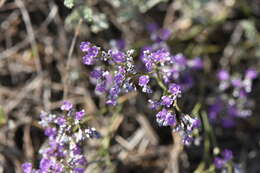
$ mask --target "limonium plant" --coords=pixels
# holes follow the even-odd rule
[[[127,93],[133,91],[146,93],[149,99],[147,101],[150,105],[152,109],[156,111],[155,118],[159,126],[170,126],[173,132],[178,132],[182,138],[183,144],[189,145],[194,141],[195,135],[202,123],[199,117],[195,117],[182,111],[178,104],[178,101],[184,93],[193,88],[196,83],[194,77],[194,72],[202,71],[204,66],[203,61],[198,57],[190,59],[186,58],[182,53],[172,54],[167,42],[171,34],[168,29],[159,29],[154,25],[149,25],[148,28],[152,44],[142,47],[139,57],[142,64],[135,60],[136,55],[134,50],[124,50],[124,46],[114,46],[107,51],[89,42],[82,42],[80,48],[84,55],[82,59],[83,64],[89,66],[92,70],[90,77],[91,81],[95,86],[95,93],[105,95],[107,105],[114,106],[118,105],[118,98]],[[219,82],[216,95],[208,97],[209,105],[208,115],[210,120],[216,122],[221,121],[221,125],[225,127],[233,127],[235,117],[247,117],[251,115],[251,110],[253,105],[248,96],[251,93],[253,80],[257,77],[257,71],[250,67],[245,73],[244,77],[237,74],[230,74],[227,70],[223,69],[219,70],[216,76]],[[231,150],[227,149],[220,150],[216,144],[214,134],[206,134],[206,137],[210,137],[211,143],[214,150],[212,159],[215,170],[232,171],[231,165],[232,165],[233,154]],[[203,118],[202,119],[206,133],[214,133],[207,128],[211,126],[207,119]],[[158,90],[161,90],[161,94],[158,98]],[[212,151],[206,150],[208,155]],[[221,113],[221,118],[217,118]]]
[[[150,34],[151,44],[142,47],[139,56],[133,49],[125,50],[125,44],[123,40],[114,43],[110,49],[105,50],[90,42],[86,41],[80,44],[80,50],[83,52],[82,63],[91,69],[90,76],[90,81],[95,87],[95,94],[105,96],[105,103],[109,106],[118,106],[120,97],[130,92],[142,93],[147,95],[147,102],[155,113],[154,118],[159,126],[164,126],[171,127],[172,131],[180,134],[184,145],[190,145],[198,136],[198,132],[202,124],[205,132],[204,147],[204,154],[215,154],[211,158],[213,169],[232,172],[229,165],[232,165],[233,154],[231,150],[225,149],[221,151],[216,144],[212,129],[209,121],[220,124],[224,127],[235,127],[235,118],[244,118],[250,116],[252,113],[253,102],[249,99],[249,95],[252,91],[253,80],[257,78],[258,72],[252,68],[247,69],[244,75],[232,73],[225,69],[221,69],[217,72],[216,76],[218,83],[215,88],[216,93],[210,93],[206,100],[206,104],[208,107],[207,114],[203,111],[201,117],[191,115],[194,113],[187,113],[182,110],[178,103],[185,93],[192,89],[196,85],[194,74],[199,71],[203,71],[204,65],[202,60],[198,57],[190,59],[186,58],[182,53],[172,54],[167,42],[171,35],[170,31],[166,29],[159,29],[156,25],[152,24],[147,27]],[[50,172],[61,173],[65,172],[78,173],[83,173],[88,163],[83,151],[83,146],[88,138],[101,138],[100,134],[95,128],[87,126],[85,119],[86,115],[84,110],[76,110],[71,102],[64,101],[60,108],[63,112],[63,115],[58,115],[42,112],[40,116],[45,135],[48,136],[48,143],[41,148],[40,153],[42,157],[38,168],[33,168],[32,163],[27,162],[22,165],[24,173],[38,173]],[[198,108],[201,102],[194,107],[194,110]],[[210,144],[214,151],[210,151],[209,146]]]
[[[94,138],[100,138],[101,136],[99,132],[93,127],[88,127],[84,122],[85,116],[86,118],[85,110],[79,110],[79,111],[74,108],[73,104],[68,101],[64,101],[60,108],[64,113],[60,115],[52,114],[45,112],[41,112],[40,117],[41,119],[39,123],[45,129],[44,133],[48,138],[48,143],[41,148],[39,152],[41,156],[39,167],[35,169],[33,168],[33,164],[28,162],[23,164],[22,167],[24,173],[46,173],[50,172],[55,173],[83,173],[88,163],[86,158],[83,152],[83,146],[87,139]]]
[[[156,100],[152,99],[147,100],[151,105],[152,108],[157,111],[156,120],[160,126],[171,126],[174,131],[180,131],[182,135],[183,141],[186,144],[190,144],[192,140],[192,134],[193,130],[200,127],[200,121],[197,117],[193,117],[182,112],[177,103],[178,98],[180,98],[183,91],[187,89],[187,83],[180,83],[181,79],[183,76],[182,72],[187,72],[187,68],[194,67],[194,63],[188,64],[186,59],[182,54],[172,55],[166,47],[149,48],[147,47],[142,50],[141,54],[141,58],[144,64],[145,70],[139,70],[133,59],[134,50],[128,50],[125,52],[115,48],[105,51],[89,42],[82,42],[80,48],[84,54],[82,61],[85,65],[92,66],[93,70],[90,74],[91,81],[96,85],[95,90],[97,94],[106,95],[106,103],[113,106],[117,105],[118,97],[126,93],[133,91],[138,91],[146,93],[153,99],[153,90],[152,92],[153,83],[162,90],[162,94],[160,98]],[[163,39],[155,43],[158,44],[162,44]]]
[[[236,126],[235,119],[238,118],[245,118],[251,116],[252,112],[252,108],[254,104],[252,100],[250,100],[249,95],[252,91],[253,80],[256,79],[258,74],[256,70],[252,68],[246,70],[244,75],[237,74],[233,74],[229,73],[227,69],[220,69],[217,73],[217,77],[219,81],[217,92],[218,96],[213,98],[210,102],[209,111],[209,117],[212,121],[221,123],[220,124],[224,127],[228,128]]]

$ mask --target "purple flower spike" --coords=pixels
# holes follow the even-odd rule
[[[23,173],[32,173],[32,164],[30,163],[25,163],[21,165],[23,166],[22,167]]]
[[[76,112],[76,116],[75,117],[77,120],[81,120],[85,115],[85,110],[80,110],[82,111]]]
[[[227,70],[221,69],[223,70],[219,70],[217,74],[218,79],[222,81],[224,80],[228,80],[230,76]]]
[[[60,106],[61,110],[70,111],[72,109],[73,105],[73,104],[68,101],[64,101],[62,106],[61,107]]]
[[[139,86],[146,86],[148,84],[149,80],[149,76],[145,75],[141,76],[139,78]]]

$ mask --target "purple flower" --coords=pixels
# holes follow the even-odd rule
[[[46,158],[42,158],[40,162],[40,170],[44,172],[49,172],[49,170],[53,163],[51,162],[52,161]]]
[[[183,137],[183,143],[187,146],[188,146],[192,143],[193,139],[192,137],[187,134],[186,133]],[[185,133],[185,132],[184,131],[184,133]]]
[[[224,80],[228,80],[230,76],[227,70],[222,69],[218,71],[217,75],[218,79],[223,81]]]
[[[94,64],[95,60],[94,62],[94,57],[93,56],[85,55],[85,57],[84,55],[82,59],[84,64],[86,65],[90,65]]]
[[[147,30],[151,33],[156,32],[158,29],[158,25],[155,23],[151,23],[147,25]]]
[[[157,113],[156,116],[158,124],[164,126],[172,126],[176,123],[176,119],[175,115],[171,114],[171,112],[165,109],[163,109],[163,110]]]
[[[231,128],[235,126],[235,122],[233,117],[226,117],[222,118],[222,126],[226,128]]]
[[[201,122],[200,119],[195,119],[192,124],[192,129],[197,128],[199,128],[201,126]]]
[[[32,170],[32,164],[28,163],[23,164],[22,167],[25,173],[44,173],[51,172],[55,173],[70,172],[76,172],[74,171],[83,172],[85,167],[87,162],[85,157],[83,156],[81,143],[87,138],[98,138],[101,136],[98,131],[94,128],[88,128],[84,125],[77,123],[73,120],[71,116],[74,111],[71,111],[72,107],[72,104],[66,101],[65,101],[61,107],[62,110],[68,110],[64,115],[57,116],[52,114],[42,113],[41,118],[49,122],[44,126],[45,130],[44,132],[48,137],[48,145],[43,145],[39,152],[42,156],[39,166],[39,170]],[[85,116],[85,112],[86,111],[82,110],[75,113],[75,119],[80,120]],[[67,119],[71,121],[66,122]],[[82,167],[82,169],[77,167]],[[66,171],[64,170],[66,167]]]
[[[139,78],[139,86],[146,86],[148,84],[149,80],[149,76],[145,75],[141,76]]]
[[[176,123],[176,119],[175,115],[172,115],[169,111],[165,118],[165,121],[164,126],[172,126]]]
[[[101,81],[103,82],[97,83],[97,84],[95,88],[95,91],[100,93],[104,93],[106,90],[106,86],[105,82]]]
[[[151,55],[150,55],[152,60],[155,62],[162,62],[170,60],[170,53],[164,49],[160,49],[156,51],[151,53]]]
[[[158,101],[154,101],[149,99],[148,101],[151,105],[151,109],[155,109],[159,108],[160,104],[160,102]]]
[[[147,61],[146,60],[145,65],[147,71],[152,71],[154,67],[154,63],[151,61]]]
[[[167,107],[170,107],[172,105],[173,101],[173,99],[171,97],[167,96],[162,96],[161,101],[162,99],[161,104]]]
[[[220,169],[224,166],[225,162],[223,159],[219,157],[215,157],[214,161],[214,165],[215,165],[217,169]]]
[[[116,41],[116,46],[117,46],[119,50],[123,50],[126,46],[126,44],[125,40],[121,39],[117,40]]]
[[[187,60],[185,56],[183,54],[179,53],[180,54],[175,54],[177,55],[173,56],[174,61],[179,65],[182,66],[186,66],[187,64]]]
[[[168,29],[161,29],[159,33],[159,36],[161,40],[165,41],[165,40],[169,39],[169,38],[171,35],[171,31]]]
[[[64,116],[59,116],[61,117],[57,117],[54,122],[59,125],[60,125],[60,126],[65,124],[66,122],[66,120]]]
[[[195,58],[194,58],[188,61],[188,65],[192,68],[198,70],[203,68],[203,60],[202,62],[201,58],[197,57]]]
[[[61,107],[60,106],[61,110],[70,111],[72,109],[73,105],[73,104],[68,101],[64,101],[62,106]]]
[[[85,131],[87,135],[88,138],[100,138],[101,136],[101,134],[94,128],[87,128],[89,129],[85,129],[87,130]]]
[[[74,168],[73,173],[84,173],[84,168]]]
[[[103,73],[102,70],[93,70],[90,74],[91,77],[95,79],[100,79],[101,78]]]
[[[106,104],[110,105],[115,106],[117,103],[116,99],[113,98],[108,100],[107,99]]]
[[[83,56],[83,63],[86,65],[91,65],[95,63],[95,58],[98,54],[99,52],[99,48],[95,46],[91,47],[90,47],[87,52],[85,56]]]
[[[220,99],[217,99],[217,100],[214,104],[210,105],[209,110],[209,117],[211,120],[215,120],[217,117],[217,116],[222,109],[223,107],[222,103]]]
[[[231,150],[226,149],[222,151],[221,154],[225,161],[229,161],[229,160],[233,159],[233,154]]]
[[[251,68],[247,70],[246,73],[245,78],[250,79],[251,79],[251,80],[256,78],[258,74],[256,70],[252,68]]]
[[[243,85],[242,81],[240,80],[242,79],[237,78],[233,78],[231,81],[232,85],[237,88],[241,88]]]
[[[177,97],[178,96],[181,94],[181,88],[178,84],[172,83],[169,85],[169,92],[175,96]]]
[[[77,120],[81,120],[85,115],[85,110],[80,110],[82,111],[76,112],[76,116],[75,117]]]
[[[49,137],[54,137],[57,133],[57,132],[56,128],[52,127],[49,127],[45,129],[44,134]]]
[[[61,164],[57,163],[56,163],[52,166],[53,168],[51,169],[55,170],[52,172],[57,173],[62,173],[63,172],[63,168]]]
[[[122,84],[124,79],[125,78],[123,74],[119,73],[115,75],[114,78],[114,82],[118,85]]]
[[[32,173],[32,164],[30,163],[25,163],[21,165],[23,166],[22,167],[23,173]]]
[[[87,161],[85,157],[83,156],[81,156],[81,157],[75,160],[75,164],[80,165],[86,165],[87,163]]]
[[[88,51],[90,47],[90,42],[81,42],[80,47],[81,51],[85,52],[89,52]]]
[[[73,149],[73,154],[76,155],[80,155],[82,152],[82,150],[80,146],[78,145],[76,145]]]
[[[120,88],[120,87],[116,85],[112,87],[109,92],[109,95],[114,98],[117,97],[118,97],[119,94],[121,89]]]
[[[120,63],[124,62],[126,58],[125,59],[125,54],[123,52],[116,50],[114,51],[112,51],[112,55],[111,55],[114,62],[119,63]]]

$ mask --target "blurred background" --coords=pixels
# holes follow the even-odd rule
[[[200,56],[204,64],[203,72],[197,76],[198,82],[202,80],[209,86],[205,93],[211,93],[210,87],[216,83],[215,76],[218,69],[224,68],[237,73],[243,73],[250,66],[260,71],[260,1],[254,0],[118,0],[0,0],[0,172],[12,173],[21,171],[20,164],[26,161],[33,161],[36,166],[39,159],[38,151],[46,139],[42,127],[38,124],[39,116],[41,110],[53,112],[58,111],[64,95],[77,106],[84,108],[92,118],[91,123],[104,134],[111,132],[108,138],[98,141],[90,141],[86,149],[88,160],[94,160],[100,156],[104,157],[105,161],[91,164],[85,172],[175,172],[185,173],[194,172],[202,160],[203,145],[184,147],[173,142],[170,129],[158,127],[147,104],[142,95],[130,94],[121,99],[128,100],[124,107],[123,115],[114,118],[110,115],[99,115],[104,101],[95,95],[93,86],[88,79],[89,69],[82,64],[79,46],[81,41],[89,41],[107,49],[122,40],[126,48],[133,48],[139,51],[142,47],[151,43],[149,25],[155,24],[160,28],[165,28],[171,31],[171,35],[167,43],[173,53],[181,53],[190,58]],[[234,156],[234,164],[240,172],[249,173],[260,173],[260,86],[259,79],[255,79],[253,85],[253,90],[249,97],[255,102],[252,115],[245,119],[239,119],[236,126],[231,128],[224,128],[218,125],[214,125],[215,134],[220,147],[232,149]],[[186,98],[186,109],[189,113],[196,103],[197,91],[192,91]],[[104,144],[106,139],[111,141],[109,148]]]

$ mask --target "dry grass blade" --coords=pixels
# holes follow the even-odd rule
[[[41,74],[42,72],[41,62],[40,61],[39,54],[36,41],[34,32],[30,18],[29,14],[22,0],[15,0],[15,1],[17,5],[20,9],[22,14],[23,19],[25,23],[26,28],[29,40],[30,41],[33,54],[35,57],[35,63],[37,70],[38,74]]]

